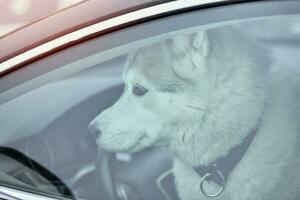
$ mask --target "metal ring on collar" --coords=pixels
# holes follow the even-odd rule
[[[204,182],[209,178],[215,178],[214,176],[209,173],[208,173],[204,175],[202,180],[200,184],[200,189],[203,195],[205,195],[207,197],[214,198],[218,196],[224,191],[225,187],[225,180],[221,172],[219,170],[218,173],[219,173],[222,180],[219,184],[221,187],[219,191],[218,191],[214,194],[209,194],[204,188]]]

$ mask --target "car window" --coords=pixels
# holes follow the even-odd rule
[[[294,200],[299,196],[299,140],[300,129],[298,121],[300,113],[299,96],[299,67],[300,15],[271,16],[241,20],[209,21],[214,13],[198,11],[162,19],[115,32],[58,53],[34,63],[3,78],[0,99],[0,145],[22,154],[28,165],[19,165],[17,159],[6,159],[0,173],[0,184],[41,193],[50,196],[80,199],[135,199],[182,200],[215,198],[224,199],[255,199],[272,198]],[[178,21],[164,29],[168,19]],[[57,182],[41,173],[45,169]],[[201,21],[198,16],[208,16]]]

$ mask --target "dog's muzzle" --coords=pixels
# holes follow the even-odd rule
[[[96,126],[95,122],[93,122],[89,124],[88,127],[89,132],[97,139],[99,138],[101,134],[101,130]]]

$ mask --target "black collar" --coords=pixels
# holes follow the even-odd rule
[[[241,144],[238,145],[231,149],[227,155],[218,159],[214,162],[207,166],[201,166],[194,168],[197,173],[202,177],[208,174],[214,175],[213,181],[223,186],[223,189],[218,192],[217,195],[213,195],[209,196],[204,193],[207,197],[214,197],[218,196],[222,192],[225,187],[226,182],[230,174],[238,163],[239,163],[242,158],[247,151],[255,136],[258,129],[258,125],[252,132],[248,134]],[[166,176],[163,181],[165,181],[167,184],[161,186],[161,190],[163,190],[163,193],[168,195],[168,199],[177,200],[181,199],[177,195],[177,191],[174,182],[174,178],[172,174],[169,174],[172,176]]]
[[[230,174],[231,173],[247,151],[255,136],[257,132],[258,128],[258,125],[254,130],[245,137],[242,143],[234,147],[229,151],[227,155],[220,158],[215,161],[207,166],[200,166],[196,168],[194,168],[197,173],[202,177],[202,180],[200,184],[200,189],[203,195],[207,197],[216,197],[220,195],[224,190],[226,186],[226,183]],[[220,189],[213,194],[210,194],[206,191],[205,186],[205,182],[208,181],[212,181],[219,185]]]
[[[219,170],[222,174],[226,182],[228,178],[228,177],[235,167],[239,162],[247,151],[255,136],[258,128],[255,129],[255,130],[248,134],[244,140],[243,139],[242,143],[234,147],[228,152],[226,156],[220,158],[210,164],[206,166],[200,166],[196,168],[195,169],[200,176],[202,177],[206,174],[211,172],[212,168]]]

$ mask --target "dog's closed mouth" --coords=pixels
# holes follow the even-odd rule
[[[140,150],[141,146],[145,147],[144,146],[146,143],[147,145],[147,141],[148,142],[150,138],[145,134],[146,135],[142,135],[132,146],[127,148],[125,151],[131,152],[135,152],[139,150]]]
[[[142,135],[136,142],[131,145],[128,145],[120,147],[117,149],[115,151],[127,153],[134,153],[138,151],[139,151],[144,148],[152,145],[153,143],[148,135]]]

